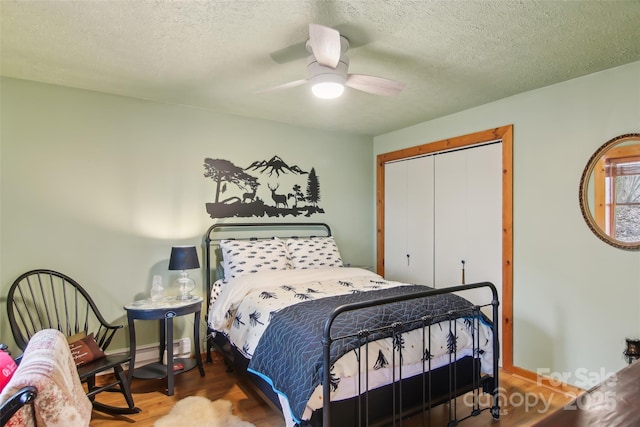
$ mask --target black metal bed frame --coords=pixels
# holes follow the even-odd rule
[[[445,288],[434,289],[402,296],[348,304],[336,308],[326,321],[322,340],[323,354],[323,408],[316,411],[308,424],[315,427],[377,425],[401,425],[404,417],[421,413],[422,425],[431,425],[431,407],[449,401],[448,426],[454,426],[465,419],[489,409],[494,420],[500,417],[499,390],[498,294],[494,285],[486,282]],[[368,337],[373,331],[357,331],[347,336],[332,336],[331,327],[336,318],[343,313],[377,305],[390,304],[401,301],[479,288],[489,288],[492,295],[492,302],[483,306],[474,306],[474,321],[479,322],[482,307],[492,306],[492,321],[493,376],[480,374],[479,360],[474,356],[467,356],[457,361],[457,353],[450,354],[449,364],[432,371],[430,358],[424,359],[422,373],[410,378],[402,378],[402,364],[398,364],[401,375],[393,383],[384,389],[364,390],[356,397],[345,402],[331,402],[330,397],[331,388],[330,353],[332,343],[357,336],[361,339],[362,345],[357,352],[368,352]],[[232,232],[236,230],[247,236],[247,230],[278,231],[278,237],[312,237],[311,230],[321,231],[323,236],[331,236],[331,228],[325,223],[283,223],[224,223],[211,225],[205,235],[205,272],[207,305],[210,301],[214,276],[211,263],[213,243],[225,239],[251,240],[274,237],[266,235],[259,237],[229,237],[213,238],[218,231]],[[214,346],[222,351],[227,363],[240,370],[247,365],[234,349],[225,348],[226,343],[214,340],[213,333],[208,324],[208,313],[207,309],[207,363],[212,363],[211,350]],[[403,333],[406,324],[420,322],[423,336],[423,344],[433,325],[429,316],[403,323],[390,324],[392,338]],[[473,392],[470,414],[458,420],[456,397],[467,392]],[[252,381],[261,396],[278,408],[277,395],[256,377],[257,381]],[[389,400],[393,406],[391,414],[370,424],[369,413],[370,409],[378,410],[381,404],[388,404]],[[492,395],[493,406],[481,408],[479,402],[479,390]],[[474,335],[473,352],[475,356],[479,348],[479,333]],[[414,394],[415,390],[422,390],[420,399],[416,401],[417,396],[407,396],[407,388]],[[449,312],[449,330],[453,322],[456,313]],[[332,414],[341,417],[332,421]],[[392,366],[394,373],[396,368],[394,359]],[[364,380],[368,385],[368,371]],[[363,379],[357,378],[359,385]]]

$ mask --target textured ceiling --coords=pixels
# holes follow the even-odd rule
[[[1,1],[0,5],[1,45],[1,74],[6,76],[196,107],[301,126],[368,135],[377,135],[520,93],[620,65],[640,60],[640,1],[242,1]],[[405,82],[406,90],[394,97],[375,96],[350,89],[338,100],[324,101],[312,98],[308,84],[276,92],[256,94],[258,90],[306,77],[306,64],[301,46],[306,39],[310,22],[336,27],[351,41],[349,72],[379,76]],[[298,59],[283,62],[279,54]]]

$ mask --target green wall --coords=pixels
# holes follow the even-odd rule
[[[373,174],[369,166],[373,151],[371,137],[325,132],[221,114],[204,110],[5,78],[1,80],[1,119],[0,304],[0,341],[13,346],[5,308],[8,287],[19,274],[34,268],[51,268],[68,274],[88,289],[109,321],[126,324],[123,304],[148,296],[153,274],[161,274],[165,284],[172,282],[178,275],[167,270],[171,245],[191,244],[200,247],[205,230],[216,221],[207,214],[204,204],[214,199],[214,181],[204,177],[204,159],[208,157],[226,159],[243,168],[256,160],[266,160],[276,155],[307,170],[314,166],[320,182],[321,206],[326,212],[306,218],[288,216],[277,220],[328,222],[331,226],[345,261],[358,265],[373,265]],[[157,342],[157,327],[151,322],[142,322],[139,343]],[[191,335],[190,317],[176,320],[176,336]],[[203,272],[192,271],[191,276],[197,279],[199,293],[204,295]],[[123,332],[112,346],[115,350],[123,347],[129,335]],[[251,221],[265,221],[269,218],[246,218]]]
[[[510,124],[514,124],[514,255],[513,259],[514,319],[514,364],[534,372],[539,368],[550,372],[569,373],[569,383],[588,388],[580,374],[587,372],[597,377],[601,371],[614,372],[626,365],[622,355],[626,336],[640,336],[640,252],[625,251],[608,246],[593,235],[582,218],[578,201],[579,180],[588,160],[598,147],[617,135],[640,131],[640,61],[631,64],[518,95],[445,117],[374,138],[374,157],[382,153]]]

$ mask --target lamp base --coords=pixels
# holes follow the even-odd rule
[[[189,277],[188,272],[184,270],[182,270],[179,277],[176,281],[180,293],[177,299],[185,301],[192,299],[194,297],[190,293],[195,287],[195,281]]]

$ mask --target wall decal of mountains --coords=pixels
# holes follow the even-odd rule
[[[287,173],[300,174],[307,174],[308,172],[304,171],[296,165],[292,166],[288,166],[279,156],[274,156],[268,161],[255,161],[244,170],[256,171],[262,173],[266,173],[268,170],[268,175],[271,176],[275,173],[279,177],[281,173],[285,174]]]

